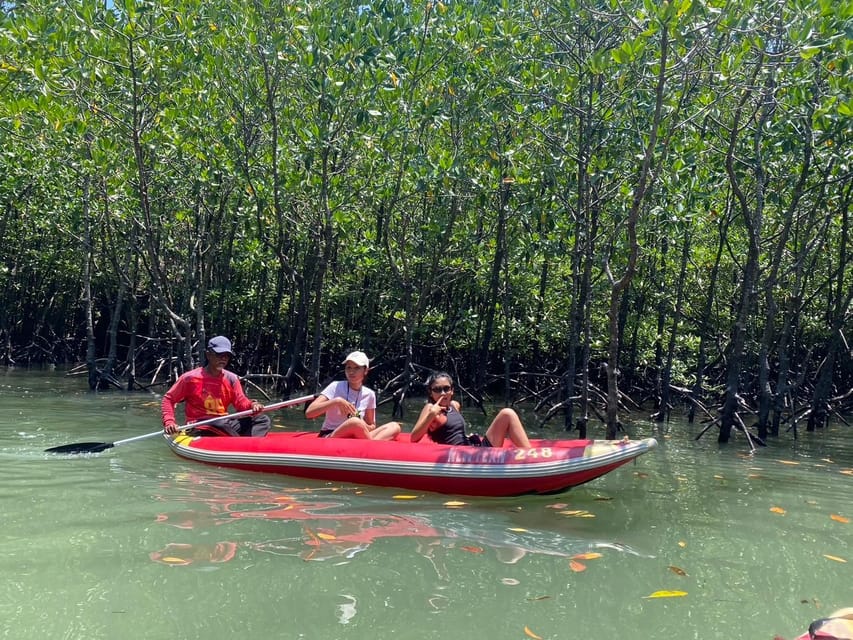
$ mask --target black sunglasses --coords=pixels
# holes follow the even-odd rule
[[[453,388],[451,385],[447,385],[443,386],[434,386],[430,388],[431,392],[440,394],[441,393],[448,393],[452,392]]]

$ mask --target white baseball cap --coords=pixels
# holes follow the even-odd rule
[[[369,367],[369,358],[364,352],[360,351],[354,351],[349,354],[345,359],[342,364],[346,364],[346,362],[352,362],[359,366],[365,367]]]

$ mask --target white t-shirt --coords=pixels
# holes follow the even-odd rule
[[[363,418],[367,410],[376,408],[377,404],[375,392],[364,385],[357,391],[352,390],[346,380],[331,382],[320,394],[330,399],[342,397],[346,399],[356,407],[359,417]],[[327,431],[334,430],[350,417],[341,412],[340,407],[336,405],[327,410],[321,431]]]

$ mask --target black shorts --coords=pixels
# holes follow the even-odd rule
[[[471,434],[465,437],[469,446],[482,447],[491,447],[493,446],[490,442],[486,436],[481,436],[477,434]]]
[[[330,430],[322,430],[317,434],[321,438],[325,438],[331,436],[331,435],[334,431],[334,429]]]

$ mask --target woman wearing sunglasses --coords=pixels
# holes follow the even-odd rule
[[[420,441],[427,433],[433,442],[442,444],[490,447],[501,447],[507,437],[518,448],[530,448],[530,443],[527,435],[516,412],[509,408],[502,409],[491,423],[484,436],[466,434],[466,423],[460,412],[460,404],[453,399],[453,379],[446,371],[431,374],[427,381],[428,399],[411,433],[411,441],[415,442]]]

